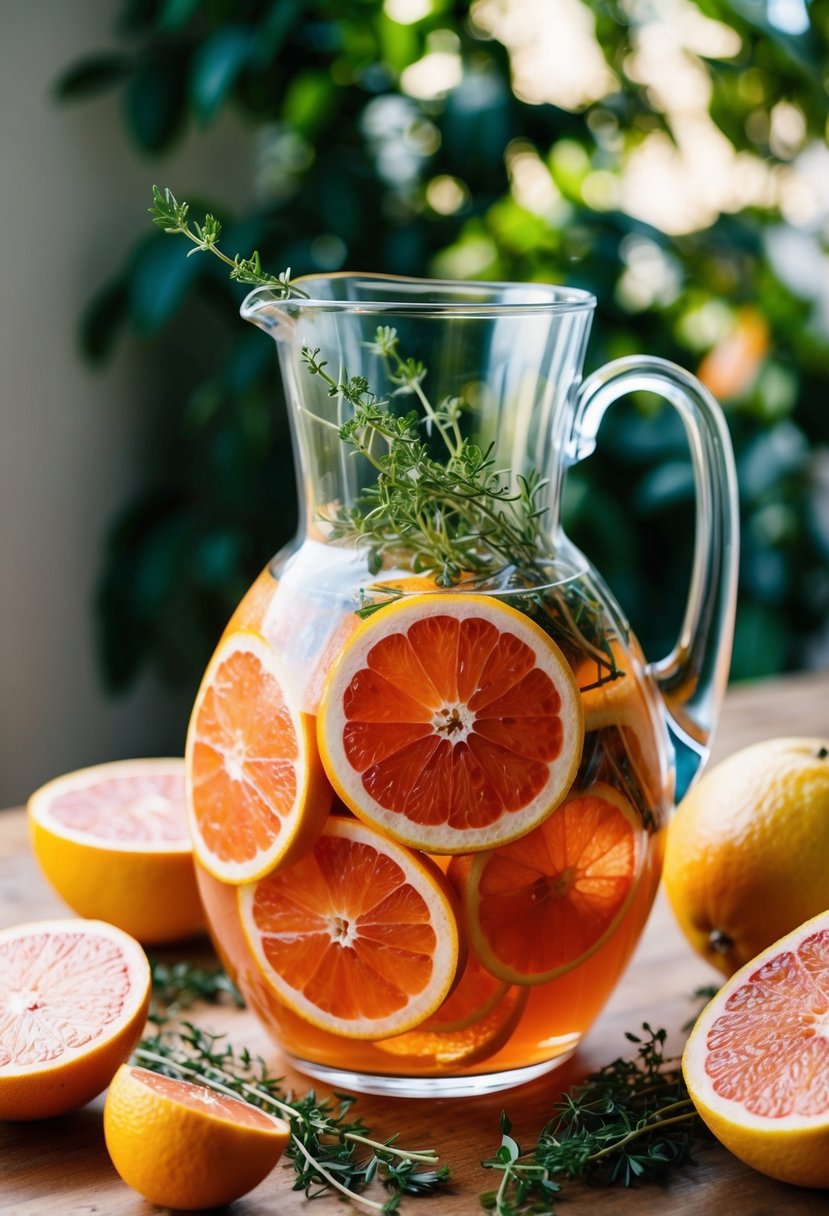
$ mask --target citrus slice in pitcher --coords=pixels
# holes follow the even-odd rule
[[[318,736],[323,763],[338,794],[356,814],[404,843],[435,853],[471,852],[486,849],[528,833],[564,798],[574,779],[582,753],[583,719],[577,684],[561,651],[549,635],[522,614],[492,597],[464,593],[405,597],[377,611],[354,632],[328,676],[320,705]]]
[[[280,1000],[309,1022],[340,1035],[363,1039],[379,1038],[403,1032],[427,1018],[445,999],[459,967],[460,942],[450,889],[439,869],[356,820],[332,816],[311,851],[294,865],[238,889],[242,926],[262,975]]]
[[[532,985],[552,980],[590,957],[614,932],[631,901],[639,868],[641,824],[629,803],[609,785],[597,784],[586,791],[571,795],[546,821],[527,836],[472,859],[454,858],[448,877],[462,888],[472,947],[490,973],[510,983]]]
[[[505,1045],[516,1028],[527,1001],[528,989],[516,986],[506,988],[503,996],[485,1013],[475,1020],[454,1029],[438,1029],[433,1018],[407,1033],[375,1043],[377,1048],[390,1056],[411,1058],[413,1066],[422,1070],[424,1066],[449,1067],[467,1067],[489,1058]]]
[[[204,918],[197,888],[186,818],[184,760],[176,757],[111,761],[63,775],[40,787],[28,800],[28,818],[34,852],[46,877],[69,906],[81,916],[108,921],[147,945],[181,940],[205,929]]]
[[[0,1120],[30,1120],[57,1116],[77,1108],[103,1092],[142,1034],[149,1006],[151,978],[148,960],[138,943],[120,929],[100,921],[66,919],[25,924],[0,930]]]
[[[295,705],[275,654],[265,640],[254,632],[239,631],[224,638],[208,667],[192,711],[186,746],[189,823],[194,850],[200,863],[219,880],[236,884],[252,880],[288,863],[311,847],[326,819],[332,795],[319,762],[311,720]]]
[[[820,913],[757,955],[728,980],[698,1018],[683,1054],[683,1072],[689,1093],[700,1116],[724,1146],[750,1166],[779,1180],[802,1186],[829,1188],[829,912]]]

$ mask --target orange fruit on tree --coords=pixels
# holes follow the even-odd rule
[[[448,876],[463,889],[464,911],[472,948],[488,971],[510,984],[535,985],[554,979],[590,957],[611,935],[622,919],[633,896],[640,869],[642,826],[631,805],[612,787],[598,783],[587,790],[571,794],[539,827],[520,839],[474,857],[454,859]]]
[[[781,1181],[809,1187],[829,1187],[829,912],[824,911],[764,950],[728,980],[698,1018],[683,1054],[683,1072],[690,1097],[701,1117],[718,1139],[746,1164]]]
[[[138,943],[118,928],[103,922],[68,919],[26,924],[0,930],[0,1120],[30,1120],[61,1115],[86,1103],[103,1091],[141,1036],[149,1007],[151,976],[146,956]]]
[[[818,738],[776,738],[746,747],[710,768],[683,800],[668,829],[664,873],[665,888],[678,921],[694,948],[727,976],[795,926],[829,907],[829,740]]]
[[[332,816],[310,852],[293,865],[239,888],[240,917],[250,948],[263,976],[280,1001],[313,1024],[350,1038],[373,1039],[403,1032],[431,1015],[446,997],[458,971],[461,949],[451,890],[438,867],[388,839],[371,827],[350,818]]]
[[[152,1203],[175,1209],[196,1210],[227,1205],[256,1187],[269,1174],[281,1155],[291,1132],[288,1124],[248,1102],[189,1081],[173,1079],[137,1066],[122,1065],[113,1079],[104,1106],[104,1130],[107,1149],[120,1178]]]
[[[311,719],[300,711],[274,651],[260,635],[243,630],[224,636],[207,669],[192,710],[186,748],[190,832],[198,862],[222,881],[233,883],[249,882],[294,859],[310,847],[326,819],[332,795],[319,762]]]
[[[184,760],[172,758],[126,760],[97,765],[58,777],[37,790],[28,801],[28,820],[34,852],[47,879],[71,908],[81,916],[109,921],[147,945],[181,940],[205,929],[205,922],[195,878],[191,844],[186,823]]]
[[[578,691],[570,668],[556,643],[527,617],[492,597],[463,593],[404,597],[376,611],[352,634],[329,674],[320,704],[318,737],[323,763],[336,792],[356,814],[404,843],[435,853],[472,852],[524,835],[543,820],[565,796],[575,776],[582,753],[583,721]]]

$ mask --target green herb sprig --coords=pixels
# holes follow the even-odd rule
[[[294,1189],[303,1191],[308,1198],[335,1191],[370,1212],[396,1213],[404,1196],[432,1195],[445,1187],[450,1173],[432,1149],[410,1150],[395,1144],[395,1136],[383,1141],[373,1138],[370,1128],[350,1114],[356,1098],[338,1093],[329,1099],[319,1098],[313,1090],[298,1098],[285,1091],[281,1078],[270,1075],[265,1062],[245,1049],[236,1050],[219,1036],[185,1022],[173,1029],[162,1029],[140,1041],[131,1058],[136,1064],[171,1077],[203,1084],[221,1093],[236,1096],[288,1121],[292,1132],[286,1153],[295,1167]],[[362,1193],[376,1178],[391,1194],[381,1203]]]
[[[439,587],[452,587],[462,579],[490,590],[528,592],[515,604],[556,639],[571,659],[596,661],[592,688],[621,677],[607,637],[600,607],[580,584],[550,586],[552,557],[543,528],[545,480],[535,471],[512,482],[505,471],[495,468],[491,449],[484,450],[463,437],[461,421],[469,403],[451,396],[433,404],[424,387],[429,372],[421,360],[401,354],[397,332],[391,327],[379,327],[368,349],[383,359],[395,395],[412,395],[419,406],[401,417],[390,409],[390,401],[379,399],[364,376],[332,377],[318,349],[302,352],[308,372],[325,380],[329,394],[350,403],[354,415],[340,427],[315,415],[315,422],[337,429],[343,442],[373,465],[377,477],[353,506],[333,511],[332,538],[364,546],[370,574],[379,574],[387,561],[409,565],[414,572],[432,576]],[[213,253],[229,266],[231,277],[251,286],[270,286],[285,296],[307,296],[291,279],[289,269],[276,276],[263,272],[258,252],[247,258],[230,258],[217,247],[222,226],[208,213],[202,224],[188,222],[189,204],[178,202],[170,190],[153,187],[153,221],[167,233],[185,235],[198,251]],[[360,615],[368,615],[383,605],[376,600],[359,608]],[[440,460],[431,453],[434,435],[444,444]]]
[[[167,963],[157,959],[151,959],[151,995],[152,1001],[149,1019],[159,1025],[169,1020],[172,1015],[190,1007],[197,1001],[216,1004],[227,1000],[238,1008],[244,1008],[244,999],[222,966],[202,967],[188,960],[180,960],[173,963]]]
[[[189,252],[188,257],[198,252],[211,252],[230,268],[230,278],[249,286],[269,286],[279,291],[286,297],[291,295],[305,297],[306,293],[290,280],[290,268],[275,276],[263,271],[259,251],[254,251],[250,258],[243,258],[237,254],[231,259],[217,246],[223,228],[215,216],[207,212],[202,223],[188,221],[189,204],[185,202],[179,203],[168,187],[163,190],[154,185],[152,189],[153,205],[149,210],[155,224],[167,234],[182,234],[195,245]]]
[[[707,1133],[691,1102],[678,1063],[664,1057],[665,1029],[655,1030],[645,1022],[642,1037],[628,1032],[626,1038],[637,1045],[635,1059],[618,1058],[563,1095],[553,1118],[542,1128],[534,1149],[524,1152],[511,1135],[511,1123],[504,1113],[501,1117],[502,1142],[494,1157],[482,1163],[484,1168],[502,1171],[498,1189],[480,1195],[482,1206],[500,1216],[522,1216],[555,1212],[562,1179],[581,1179],[589,1183],[626,1186],[661,1179],[671,1169],[689,1161],[694,1143]]]
[[[468,407],[463,400],[449,396],[434,406],[422,386],[428,372],[421,362],[401,356],[397,331],[391,327],[379,327],[368,349],[390,363],[389,380],[396,385],[396,395],[414,394],[421,408],[397,417],[386,402],[378,399],[362,375],[339,380],[331,376],[318,350],[303,349],[303,359],[310,374],[322,378],[331,397],[342,397],[353,406],[353,416],[338,429],[341,440],[370,462],[377,476],[352,508],[339,508],[332,520],[332,535],[367,548],[370,573],[378,573],[385,564],[405,553],[415,571],[432,575],[439,586],[450,587],[462,576],[491,578],[510,566],[537,585],[544,580],[538,561],[544,549],[541,521],[547,509],[538,505],[545,483],[538,474],[517,478],[517,489],[510,488],[505,473],[495,469],[491,453],[461,436],[460,415]],[[436,431],[447,453],[441,461],[430,454],[430,436]]]

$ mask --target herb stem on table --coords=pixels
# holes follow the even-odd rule
[[[561,1191],[561,1179],[580,1179],[588,1183],[626,1186],[663,1178],[668,1171],[691,1160],[692,1147],[707,1133],[690,1100],[678,1064],[663,1055],[666,1032],[643,1025],[644,1036],[626,1035],[638,1048],[635,1060],[616,1059],[562,1096],[552,1119],[543,1127],[532,1150],[523,1151],[510,1134],[511,1124],[505,1113],[501,1118],[502,1143],[493,1158],[482,1163],[485,1168],[503,1171],[497,1190],[480,1195],[482,1206],[500,1216],[522,1216],[556,1212],[556,1198]]]
[[[331,1099],[319,1098],[312,1089],[299,1098],[283,1090],[281,1079],[270,1075],[263,1061],[244,1049],[237,1050],[221,1042],[221,1038],[186,1022],[174,1029],[164,1029],[141,1040],[133,1054],[132,1062],[169,1076],[202,1084],[226,1095],[236,1097],[287,1120],[292,1130],[287,1152],[296,1173],[294,1187],[313,1197],[332,1189],[347,1196],[350,1201],[372,1211],[389,1213],[397,1211],[402,1197],[432,1194],[445,1186],[450,1173],[432,1149],[408,1149],[394,1143],[396,1137],[378,1141],[360,1120],[348,1118],[356,1099],[350,1095],[334,1094]],[[382,1204],[362,1192],[376,1177],[391,1193]],[[357,1156],[357,1149],[367,1149],[369,1153]]]

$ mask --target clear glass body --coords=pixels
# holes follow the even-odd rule
[[[710,401],[701,401],[669,364],[613,367],[584,391],[581,369],[594,300],[589,295],[541,285],[464,284],[345,275],[299,281],[312,298],[283,301],[260,289],[248,296],[242,314],[276,337],[292,419],[303,521],[298,536],[262,573],[229,622],[225,636],[239,630],[255,631],[279,656],[291,696],[303,714],[314,720],[326,678],[364,610],[414,593],[440,597],[446,591],[421,577],[407,544],[375,553],[338,535],[337,514],[359,505],[377,474],[369,461],[347,449],[339,433],[354,407],[319,375],[310,375],[303,349],[315,351],[336,384],[360,374],[392,412],[426,414],[423,430],[438,457],[446,437],[428,417],[430,405],[449,397],[464,400],[456,433],[490,454],[493,468],[513,490],[540,473],[544,481],[535,500],[541,522],[531,561],[482,562],[482,569],[459,571],[451,591],[489,596],[542,623],[573,671],[584,713],[584,744],[571,793],[610,786],[635,814],[636,866],[631,896],[609,935],[584,960],[547,982],[502,986],[475,1024],[442,1034],[405,1035],[372,1042],[337,1035],[310,1024],[281,1001],[253,958],[241,926],[237,890],[200,871],[201,890],[215,943],[249,1004],[300,1068],[332,1083],[369,1091],[436,1096],[497,1089],[536,1076],[572,1053],[610,995],[642,932],[659,882],[664,831],[676,794],[676,751],[683,755],[683,784],[704,758],[728,663],[734,589],[733,475],[728,448]],[[699,489],[707,487],[705,519],[700,520],[689,610],[676,652],[656,667],[649,666],[608,588],[559,528],[559,503],[566,467],[589,451],[615,375],[626,385],[633,374],[655,381],[685,414],[690,435],[702,436],[695,461]],[[394,326],[402,356],[420,361],[428,370],[420,381],[401,389],[397,367],[375,349],[378,326]],[[450,858],[433,858],[451,876]]]

